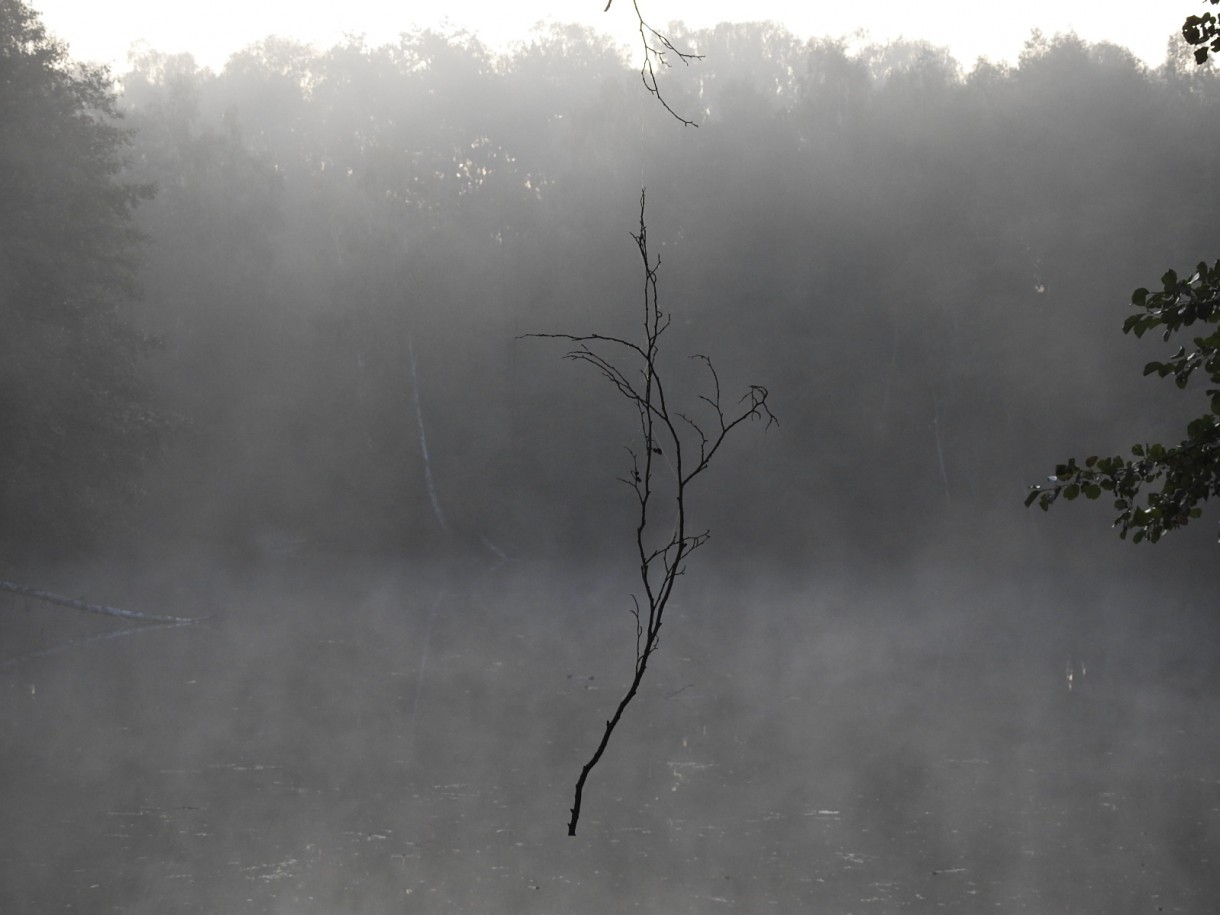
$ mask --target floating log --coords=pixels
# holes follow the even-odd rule
[[[50,603],[81,611],[152,623],[169,623],[182,625],[200,622],[206,618],[186,618],[148,614],[70,598],[47,591],[28,587],[0,579],[0,589]]]

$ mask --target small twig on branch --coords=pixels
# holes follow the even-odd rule
[[[687,513],[688,486],[705,470],[729,433],[746,420],[766,419],[766,429],[778,422],[769,407],[767,388],[751,384],[734,413],[726,413],[721,398],[719,378],[709,358],[698,354],[711,375],[711,393],[698,396],[712,414],[714,425],[707,427],[691,416],[671,410],[659,370],[659,339],[670,324],[670,316],[660,309],[656,290],[660,261],[650,258],[645,220],[645,193],[641,193],[639,235],[633,235],[642,259],[644,271],[643,343],[597,334],[528,334],[524,336],[565,340],[575,346],[565,357],[594,366],[636,410],[639,420],[639,446],[627,449],[631,460],[629,475],[619,478],[633,489],[639,508],[634,540],[644,600],[632,595],[635,630],[635,662],[630,685],[605,726],[598,746],[579,774],[567,834],[575,835],[586,781],[608,746],[610,737],[639,688],[651,656],[658,646],[665,610],[686,557],[707,542],[709,531],[689,533]],[[659,533],[651,511],[658,498],[672,509],[668,533]],[[624,370],[601,350],[614,349],[634,364],[634,370]],[[668,480],[653,473],[661,458],[673,476]]]

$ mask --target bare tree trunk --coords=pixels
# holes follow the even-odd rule
[[[442,531],[447,533],[448,529],[432,476],[432,469],[419,393],[419,386],[413,340],[408,339],[408,353],[412,387],[412,397],[418,432],[418,438],[424,473],[426,488],[434,515]]]

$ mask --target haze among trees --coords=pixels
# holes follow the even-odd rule
[[[1035,484],[1026,498],[1026,506],[1036,503],[1045,511],[1062,497],[1071,502],[1082,495],[1093,501],[1109,493],[1118,516],[1113,523],[1123,540],[1133,531],[1132,542],[1157,542],[1165,533],[1180,529],[1203,515],[1203,503],[1220,493],[1220,388],[1207,389],[1211,409],[1186,424],[1185,437],[1176,445],[1145,440],[1130,446],[1131,458],[1092,455],[1079,463],[1073,457],[1058,465],[1046,483]],[[1155,293],[1142,286],[1132,294],[1131,305],[1138,310],[1123,322],[1123,332],[1140,337],[1155,328],[1167,343],[1179,332],[1190,333],[1196,324],[1213,325],[1220,323],[1220,261],[1213,267],[1200,260],[1194,270],[1181,276],[1172,268],[1161,277],[1162,289]],[[1173,376],[1178,389],[1186,389],[1198,368],[1215,385],[1220,384],[1220,330],[1214,329],[1179,346],[1176,353],[1166,361],[1152,360],[1145,365],[1143,375]],[[1182,26],[1183,39],[1194,48],[1194,61],[1202,67],[1220,47],[1215,14],[1188,15]]]
[[[1129,898],[1185,908],[1214,898],[1215,614],[1212,532],[1196,523],[1153,552],[1117,541],[1110,506],[1044,515],[1020,504],[1060,453],[1174,439],[1199,408],[1140,375],[1150,361],[1177,373],[1176,343],[1121,333],[1132,291],[1174,266],[1215,258],[1220,79],[1179,42],[1155,69],[1116,46],[1034,33],[1017,65],[963,62],[919,41],[855,49],[764,23],[664,32],[701,62],[654,73],[665,103],[700,129],[682,128],[607,38],[560,26],[503,55],[464,34],[408,33],[392,44],[314,48],[271,36],[214,70],[146,48],[121,75],[78,66],[19,0],[0,0],[0,576],[68,596],[66,607],[133,606],[174,632],[89,645],[73,630],[53,645],[22,590],[4,594],[1,712],[18,738],[0,762],[10,840],[0,848],[0,903],[222,910],[387,911],[416,889],[446,912],[538,907],[581,912],[608,893],[645,893],[651,911],[707,912],[709,899],[801,910],[853,911],[863,899],[934,899],[960,911],[1112,911]],[[727,441],[704,476],[680,543],[705,530],[644,685],[651,692],[610,746],[574,841],[558,852],[537,836],[561,835],[573,778],[630,678],[637,503],[622,481],[637,420],[595,372],[577,372],[526,334],[639,339],[641,188],[666,311],[665,353],[709,355],[727,398],[762,384],[781,427]],[[706,364],[677,357],[664,368],[667,386],[702,391]],[[792,880],[796,858],[830,862]]]
[[[107,73],[70,64],[65,50],[47,37],[32,10],[14,0],[0,2],[0,196],[0,324],[5,329],[0,343],[0,536],[7,554],[27,537],[41,544],[56,542],[68,549],[89,545],[92,521],[111,515],[138,490],[151,463],[163,424],[150,410],[150,389],[138,366],[150,343],[123,312],[135,293],[138,231],[132,212],[137,202],[150,197],[153,189],[122,179],[123,153],[131,134],[115,124],[119,107]]]
[[[50,385],[52,306],[10,295],[9,351],[43,358],[6,361],[17,408],[8,411],[18,449],[6,450],[4,542],[59,544],[122,540],[141,531],[242,551],[272,531],[333,548],[409,553],[435,541],[413,396],[425,415],[436,489],[459,538],[598,553],[614,542],[615,494],[585,491],[612,462],[621,430],[591,421],[588,437],[559,439],[568,417],[601,407],[582,381],[562,383],[513,339],[521,332],[622,319],[623,280],[631,275],[630,210],[647,184],[684,351],[714,350],[731,378],[764,365],[787,418],[782,439],[728,459],[763,466],[764,473],[736,474],[719,510],[770,562],[791,563],[869,543],[900,553],[964,521],[996,525],[1053,447],[1085,435],[1104,443],[1139,419],[1163,429],[1167,411],[1125,365],[1141,355],[1099,329],[1115,325],[1131,287],[1211,241],[1204,200],[1214,176],[1206,135],[1217,103],[1215,78],[1179,54],[1153,72],[1117,47],[1035,36],[1017,68],[980,63],[968,72],[939,49],[904,43],[850,55],[832,41],[803,41],[770,24],[670,36],[706,55],[695,70],[659,73],[669,103],[699,116],[700,131],[675,131],[610,45],[579,30],[554,29],[507,57],[495,57],[466,35],[407,34],[395,46],[312,49],[272,38],[235,56],[219,75],[150,50],[122,78],[122,94],[26,42],[29,79],[92,87],[71,121],[97,133],[102,163],[78,193],[95,197],[103,227],[82,233],[81,210],[40,200],[6,209],[7,238],[22,232],[73,270],[45,269],[66,284],[84,268],[60,237],[72,227],[110,289],[96,307],[112,328],[75,370],[125,372],[123,386],[58,370]],[[88,153],[51,135],[6,130],[7,156],[23,156],[21,188],[67,188],[58,176]],[[105,390],[127,417],[40,434],[74,420],[47,400],[59,389],[80,409]],[[38,265],[8,245],[9,278]],[[54,100],[27,95],[26,118]],[[160,342],[148,359],[136,358],[139,339]],[[571,511],[569,492],[585,492],[586,509]],[[52,492],[48,510],[23,509]]]

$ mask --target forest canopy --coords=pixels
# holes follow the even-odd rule
[[[138,293],[139,233],[133,212],[137,202],[151,196],[151,187],[123,178],[132,135],[121,126],[118,98],[105,70],[72,64],[64,47],[46,34],[35,13],[17,0],[0,0],[0,329],[0,548],[6,553],[23,544],[58,550],[90,544],[109,518],[138,493],[169,423],[151,409],[149,388],[138,367],[152,342],[133,328],[126,309]]]
[[[1190,252],[1214,258],[1215,231],[1203,201],[1217,193],[1210,134],[1220,128],[1216,77],[1191,67],[1189,49],[1151,70],[1122,48],[1034,35],[1015,67],[980,62],[968,72],[942,49],[908,41],[851,52],[842,42],[801,39],[770,23],[666,34],[705,56],[697,68],[657,73],[667,103],[702,126],[685,132],[638,87],[639,75],[608,40],[579,28],[553,28],[507,55],[495,55],[469,35],[417,32],[376,48],[355,40],[321,50],[270,37],[211,72],[187,57],[145,52],[119,80],[128,148],[113,187],[158,188],[135,212],[144,257],[127,274],[145,290],[131,322],[165,344],[138,368],[159,414],[184,416],[189,425],[162,461],[139,469],[144,498],[128,501],[125,536],[188,537],[246,554],[286,538],[332,549],[430,550],[441,530],[476,549],[603,552],[615,539],[620,509],[614,481],[622,436],[595,389],[515,344],[518,334],[555,327],[619,333],[633,315],[632,210],[644,185],[674,315],[674,350],[714,353],[727,385],[765,379],[786,422],[765,448],[725,454],[723,499],[709,508],[774,562],[861,548],[901,555],[946,532],[1008,525],[1027,485],[1070,436],[1120,446],[1134,420],[1153,431],[1182,424],[1138,377],[1155,344],[1097,332],[1121,324],[1130,290]],[[56,489],[74,470],[49,462],[37,486]],[[108,428],[110,441],[139,444],[140,430]],[[10,539],[49,521],[25,515]],[[6,316],[35,350],[48,344]],[[578,416],[589,436],[567,435]],[[734,460],[764,472],[735,474]],[[129,269],[128,246],[112,262]]]

